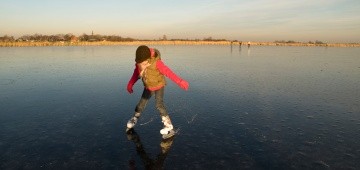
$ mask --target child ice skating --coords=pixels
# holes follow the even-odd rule
[[[127,90],[130,94],[133,93],[133,86],[137,81],[138,79],[142,79],[143,84],[144,88],[141,98],[139,102],[136,106],[134,115],[127,123],[127,130],[131,129],[134,127],[146,106],[151,96],[155,94],[156,107],[160,114],[164,127],[160,131],[164,138],[170,137],[174,135],[174,128],[168,113],[163,102],[164,90],[166,83],[165,76],[172,80],[174,82],[180,87],[185,90],[188,90],[189,83],[178,76],[169,68],[163,63],[161,59],[160,52],[156,49],[152,48],[142,45],[137,48],[136,53],[135,62],[136,62],[134,71],[132,76],[129,81],[127,86]]]

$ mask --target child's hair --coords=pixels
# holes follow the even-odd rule
[[[147,46],[143,45],[142,45],[138,47],[136,51],[136,57],[135,59],[136,63],[140,63],[150,58],[151,54],[150,50]]]

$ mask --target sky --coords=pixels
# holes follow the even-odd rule
[[[84,34],[91,34],[92,30],[94,34],[109,35],[115,35],[140,39],[159,39],[165,35],[169,39],[201,39],[211,37],[215,39],[222,39],[244,41],[261,41],[272,42],[278,40],[290,40],[304,42],[319,40],[323,42],[360,43],[360,0],[0,0],[0,36],[7,35],[17,37],[24,35],[40,34],[45,35],[64,34],[71,33],[78,36]]]

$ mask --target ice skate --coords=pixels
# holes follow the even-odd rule
[[[172,124],[169,116],[162,116],[162,121],[164,125],[164,128],[160,130],[161,135],[162,133],[162,138],[165,139],[169,138],[175,135],[175,131],[173,130],[173,126]]]
[[[135,113],[134,117],[131,118],[127,123],[127,127],[126,132],[127,132],[135,126],[140,116],[140,113]]]

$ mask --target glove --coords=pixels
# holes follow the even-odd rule
[[[180,87],[185,90],[188,90],[189,86],[189,83],[187,81],[183,80],[181,80],[179,84]]]
[[[133,92],[133,85],[129,83],[127,86],[127,90],[131,95]]]

